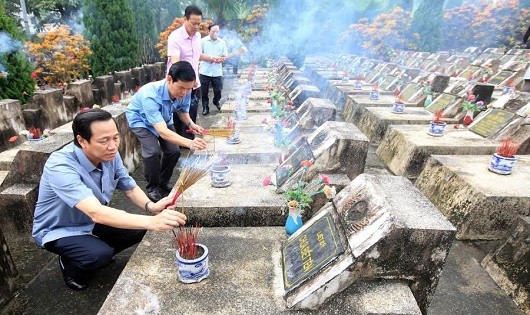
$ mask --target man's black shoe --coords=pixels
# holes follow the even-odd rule
[[[202,113],[202,115],[208,115],[209,113],[209,108],[208,107],[204,107]]]
[[[81,283],[80,281],[76,281],[72,276],[68,275],[61,260],[61,258],[59,255],[59,264],[63,279],[67,287],[74,290],[79,291],[85,290],[88,286],[86,283]]]
[[[221,110],[221,105],[219,104],[215,104],[214,102],[214,105],[218,108],[216,109]]]
[[[156,203],[157,202],[161,199],[163,198],[162,195],[158,189],[154,188],[147,192],[147,194],[148,198],[152,201]]]
[[[168,183],[166,184],[161,184],[160,187],[162,191],[162,192],[166,193],[166,195],[170,193],[173,188],[174,185]]]

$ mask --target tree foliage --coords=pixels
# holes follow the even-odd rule
[[[418,8],[415,12],[411,24],[411,32],[416,40],[417,50],[424,51],[432,52],[437,51],[440,45],[441,35],[441,29],[443,21],[443,1],[435,0],[425,0],[420,3]]]
[[[156,9],[152,7],[152,2],[143,0],[131,0],[135,31],[138,35],[138,49],[140,61],[143,64],[149,64],[158,61],[159,57],[157,50],[155,48],[155,44],[157,40],[156,21],[154,14]]]
[[[23,39],[22,32],[17,25],[15,20],[6,14],[2,3],[0,3],[0,40],[3,44],[0,48],[0,69],[3,73],[0,77],[0,99],[17,99],[23,104],[29,100],[35,89],[35,80],[30,76],[33,68],[27,59],[21,51],[22,43],[19,41]]]
[[[85,38],[91,42],[91,49],[93,53],[90,59],[90,66],[93,74],[97,76],[116,71],[126,70],[140,64],[138,49],[138,35],[135,31],[133,23],[131,3],[127,0],[115,0],[111,1],[101,0],[84,0],[83,11],[83,20],[85,27]]]
[[[48,32],[38,34],[39,41],[35,42],[27,42],[26,45],[29,54],[36,64],[38,68],[34,71],[47,83],[53,85],[59,85],[63,83],[68,83],[76,79],[83,77],[88,77],[89,68],[88,59],[91,54],[89,47],[89,42],[84,39],[81,35],[71,33],[71,29],[66,25],[61,26]]]

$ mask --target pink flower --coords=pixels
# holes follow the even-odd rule
[[[305,160],[303,161],[302,161],[300,165],[303,167],[307,168],[308,167],[312,166],[312,162],[309,160]]]
[[[16,135],[11,137],[10,137],[8,141],[11,143],[13,143],[17,141],[18,140],[18,136]]]
[[[267,122],[267,117],[264,117],[261,122],[262,124],[266,124]]]
[[[264,187],[265,186],[269,186],[272,182],[272,175],[270,174],[268,175],[264,178],[262,183]]]
[[[475,95],[471,94],[469,94],[467,98],[468,101],[474,101],[475,99]]]
[[[321,175],[321,179],[324,184],[329,185],[331,182],[328,176],[324,175]]]

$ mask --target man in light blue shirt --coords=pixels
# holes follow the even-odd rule
[[[35,210],[32,235],[38,245],[58,255],[60,268],[66,285],[73,290],[82,290],[87,287],[88,279],[94,271],[104,268],[111,263],[115,254],[141,241],[146,230],[168,230],[186,223],[186,216],[176,211],[165,209],[172,202],[171,198],[165,198],[156,203],[152,202],[129,175],[118,152],[120,137],[117,126],[110,113],[100,109],[93,109],[79,114],[75,117],[72,126],[74,137],[74,142],[51,154],[44,167],[39,187],[39,193]],[[128,198],[136,205],[156,215],[152,216],[131,214],[108,206],[115,189],[124,191]]]
[[[222,62],[224,62],[224,56],[228,55],[228,49],[225,41],[217,36],[220,30],[218,25],[214,24],[209,26],[209,35],[205,37],[201,40],[202,48],[203,53],[213,56],[218,56],[214,62],[206,61],[205,60],[201,61],[199,68],[199,77],[201,85],[201,97],[203,110],[202,115],[208,115],[209,111],[209,87],[211,82],[214,94],[213,103],[220,111],[221,106],[220,103],[222,87]]]
[[[180,146],[196,149],[206,149],[206,143],[202,138],[188,139],[176,133],[174,125],[174,111],[181,122],[187,126],[191,132],[200,134],[205,130],[200,126],[194,123],[189,114],[191,95],[191,90],[195,84],[196,76],[191,64],[186,61],[178,61],[171,66],[165,79],[144,85],[133,97],[125,111],[128,124],[132,131],[140,142],[144,167],[144,174],[148,183],[146,188],[148,197],[156,202],[171,191],[172,187],[169,181],[180,156]]]

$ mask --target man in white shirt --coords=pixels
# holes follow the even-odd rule
[[[211,82],[214,94],[213,103],[220,111],[221,106],[220,103],[222,87],[222,63],[224,60],[224,56],[228,55],[228,49],[225,41],[218,37],[220,30],[219,26],[215,24],[209,25],[209,35],[201,39],[202,50],[204,54],[218,57],[213,61],[201,60],[199,68],[199,76],[201,87],[201,97],[203,110],[202,115],[208,115],[209,111],[209,87]]]

